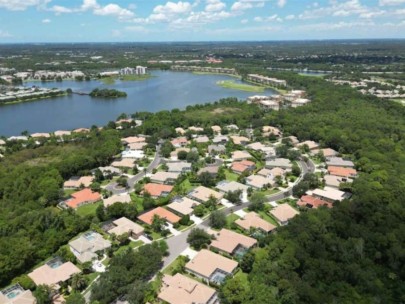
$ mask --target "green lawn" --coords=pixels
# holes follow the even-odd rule
[[[257,212],[263,219],[272,224],[276,226],[280,226],[279,225],[276,220],[267,213],[264,211],[261,211]]]
[[[269,190],[264,190],[259,192],[262,193],[264,195],[269,195],[274,194],[280,192],[280,190],[276,189],[267,189]]]
[[[178,257],[170,264],[163,270],[163,274],[167,274],[171,275],[174,268],[175,270],[176,266],[177,268],[179,264],[184,258],[181,256]]]
[[[81,206],[76,209],[77,214],[84,217],[84,216],[95,215],[97,207],[103,204],[102,200],[98,202]]]
[[[224,88],[239,90],[250,92],[264,92],[265,88],[260,86],[251,85],[239,83],[234,82],[236,81],[227,80],[225,81],[218,81],[217,84],[218,85]]]
[[[64,197],[68,197],[73,193],[77,191],[78,190],[72,189],[64,189],[63,191],[64,193]]]
[[[130,194],[132,202],[134,202],[136,204],[138,212],[140,212],[144,211],[143,205],[142,203],[143,199],[139,196],[137,195],[133,192],[131,193]]]
[[[120,80],[125,81],[140,81],[149,79],[153,77],[156,77],[149,74],[146,74],[142,75],[124,75],[119,77]]]
[[[225,170],[225,174],[226,180],[231,181],[237,181],[239,176],[239,175],[228,170]]]
[[[144,244],[142,241],[139,240],[134,242],[132,240],[128,245],[122,246],[114,253],[115,255],[119,254],[123,252],[129,248],[133,249],[138,247]]]
[[[99,273],[95,272],[93,273],[91,273],[84,276],[87,278],[88,282],[88,284],[91,284],[99,275]]]
[[[233,223],[240,218],[239,216],[233,213],[232,213],[226,217],[226,222],[227,222],[226,226],[229,228],[230,228],[232,223]]]

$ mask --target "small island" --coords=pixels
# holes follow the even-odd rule
[[[114,98],[127,97],[127,93],[113,89],[100,89],[96,88],[89,94],[91,97],[106,98]]]

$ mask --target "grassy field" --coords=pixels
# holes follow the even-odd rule
[[[237,181],[237,180],[239,176],[239,175],[228,170],[225,170],[225,174],[226,180],[231,181]]]
[[[131,248],[133,249],[138,247],[144,244],[142,241],[139,240],[134,242],[132,240],[128,245],[124,246],[122,246],[114,253],[115,255],[119,254],[123,252],[129,248]]]
[[[95,215],[97,207],[103,204],[102,200],[98,202],[92,204],[88,204],[78,207],[76,211],[78,215],[82,216]]]
[[[140,81],[149,79],[155,76],[153,76],[149,74],[144,74],[146,75],[133,75],[113,76],[100,78],[100,81],[107,85],[114,85],[116,80],[127,81]]]
[[[260,86],[256,86],[252,85],[237,83],[233,81],[218,81],[217,84],[218,85],[224,88],[239,90],[250,92],[264,92],[265,88]]]
[[[230,228],[232,223],[233,223],[240,218],[239,216],[233,213],[232,213],[226,217],[227,227]]]
[[[241,76],[232,74],[219,73],[207,72],[203,72],[193,71],[192,74],[199,75],[224,75],[236,78],[241,79]]]
[[[258,213],[263,219],[272,224],[276,226],[279,226],[277,222],[277,221],[264,211],[259,211]]]

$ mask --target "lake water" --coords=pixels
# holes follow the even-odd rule
[[[21,103],[0,106],[0,134],[5,136],[18,135],[26,129],[31,133],[38,132],[50,132],[58,130],[69,130],[81,127],[89,127],[93,125],[102,126],[115,119],[122,113],[130,114],[139,111],[148,111],[152,112],[177,108],[182,109],[189,105],[216,101],[222,98],[233,97],[243,100],[255,93],[223,88],[215,84],[219,80],[236,79],[225,75],[200,75],[184,72],[160,71],[152,71],[153,78],[143,81],[117,81],[112,85],[105,85],[97,80],[78,82],[74,81],[52,82],[27,82],[26,86],[36,85],[41,87],[66,89],[71,88],[75,91],[89,92],[95,88],[113,88],[127,93],[127,98],[107,99],[92,98],[88,96],[74,95]],[[262,95],[271,95],[276,93],[271,90],[267,90],[263,93],[256,93]]]

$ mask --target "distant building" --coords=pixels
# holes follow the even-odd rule
[[[119,74],[122,75],[142,75],[146,74],[147,68],[147,67],[140,66],[136,66],[136,68],[125,67],[125,68],[120,69]]]

